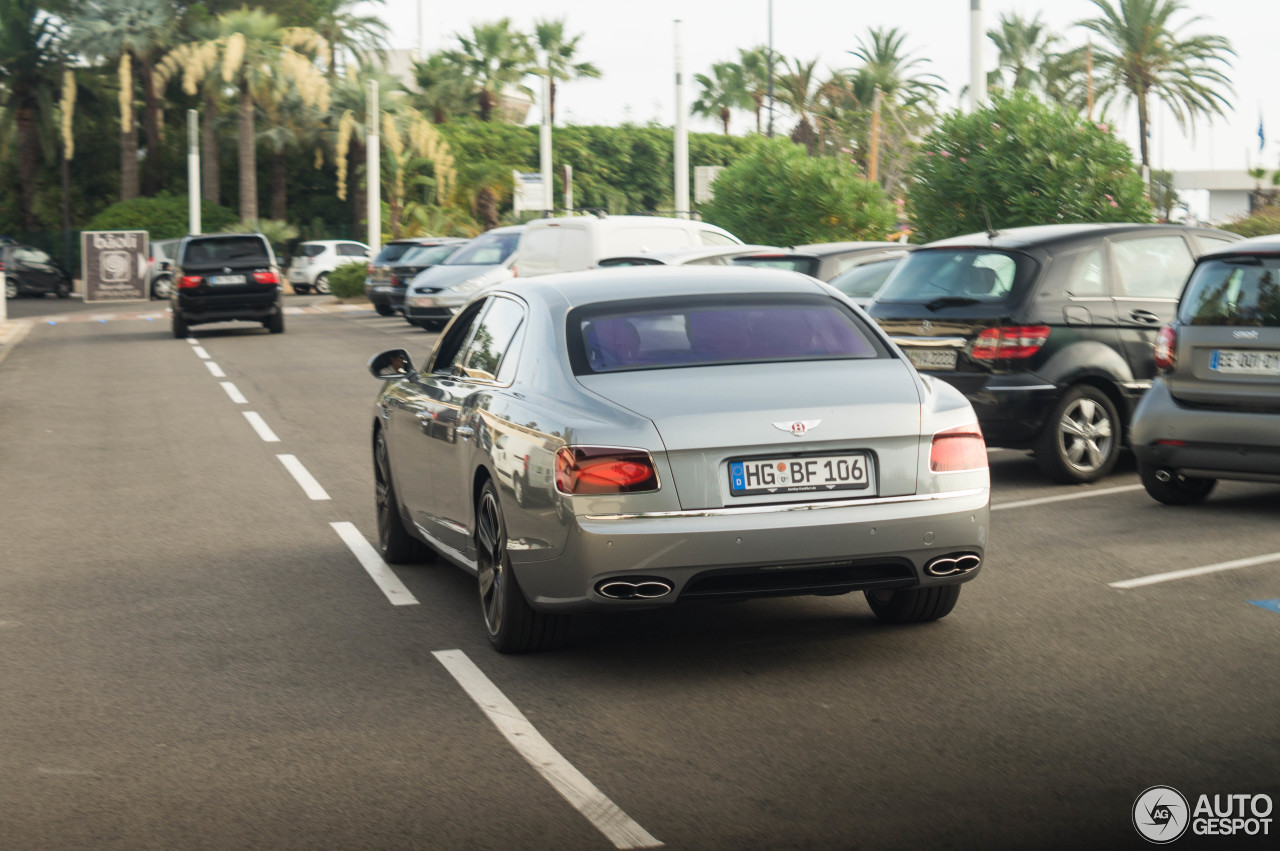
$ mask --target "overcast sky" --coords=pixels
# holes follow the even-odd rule
[[[454,33],[469,31],[471,24],[510,17],[516,27],[532,31],[534,19],[566,18],[568,32],[582,35],[579,57],[600,67],[603,78],[566,83],[557,90],[557,121],[564,124],[674,123],[674,19],[682,19],[686,73],[708,73],[712,62],[737,59],[737,50],[768,41],[768,0],[651,0],[633,3],[614,0],[484,0],[478,3],[445,3],[438,0],[386,0],[385,4],[368,7],[390,23],[394,47],[433,51],[456,44]],[[1153,125],[1153,166],[1174,169],[1244,169],[1259,163],[1258,125],[1261,117],[1268,137],[1260,163],[1272,169],[1280,167],[1280,87],[1274,85],[1280,4],[1273,0],[1183,0],[1188,10],[1173,19],[1185,35],[1207,33],[1227,36],[1237,54],[1228,73],[1234,82],[1233,110],[1224,118],[1198,121],[1194,133],[1183,133],[1165,110],[1157,112]],[[897,27],[908,35],[904,46],[910,55],[929,61],[921,69],[941,76],[949,91],[941,105],[948,109],[963,105],[959,94],[969,79],[970,0],[901,0],[875,3],[844,0],[774,0],[773,47],[780,54],[805,60],[820,58],[819,68],[840,69],[857,63],[848,53],[872,27]],[[994,29],[1002,12],[1037,13],[1072,46],[1084,43],[1086,32],[1072,24],[1098,12],[1091,0],[983,0],[984,29]],[[1137,153],[1136,111],[1109,116]],[[755,124],[746,112],[733,115],[730,132],[743,133]],[[693,118],[690,129],[719,131],[718,122]],[[986,68],[995,67],[995,47],[985,40]],[[787,132],[795,122],[783,113],[775,127]],[[696,86],[689,84],[688,102],[696,98]]]

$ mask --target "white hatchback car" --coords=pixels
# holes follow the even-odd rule
[[[350,240],[317,240],[300,243],[289,266],[288,279],[296,292],[305,293],[313,291],[329,294],[328,274],[340,266],[355,262],[367,263],[370,256],[368,245]]]

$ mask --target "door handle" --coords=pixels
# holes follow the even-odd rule
[[[1160,318],[1155,314],[1149,311],[1143,310],[1135,310],[1130,313],[1130,316],[1133,320],[1149,324],[1156,324],[1160,322]]]
[[[470,426],[458,426],[455,430],[455,434],[460,438],[465,440],[470,438],[474,432],[474,428]]]

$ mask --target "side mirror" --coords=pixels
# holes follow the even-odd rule
[[[408,353],[405,349],[393,349],[378,354],[371,358],[368,364],[369,370],[374,377],[383,380],[390,380],[406,378],[417,372]]]

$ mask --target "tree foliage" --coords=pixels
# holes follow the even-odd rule
[[[132,199],[115,203],[100,212],[89,221],[86,230],[147,230],[151,240],[184,237],[188,232],[188,196],[162,193],[154,197]],[[219,232],[232,225],[237,221],[236,213],[206,200],[201,202],[201,226],[207,232]]]
[[[367,264],[357,262],[340,265],[329,273],[328,281],[331,294],[339,298],[353,298],[362,294],[367,270]]]
[[[727,229],[746,242],[786,245],[861,239],[883,240],[895,224],[895,210],[879,185],[863,178],[855,167],[840,158],[808,157],[803,148],[784,140],[757,140],[749,152],[719,175],[715,185],[715,199],[701,208],[705,220]]]

